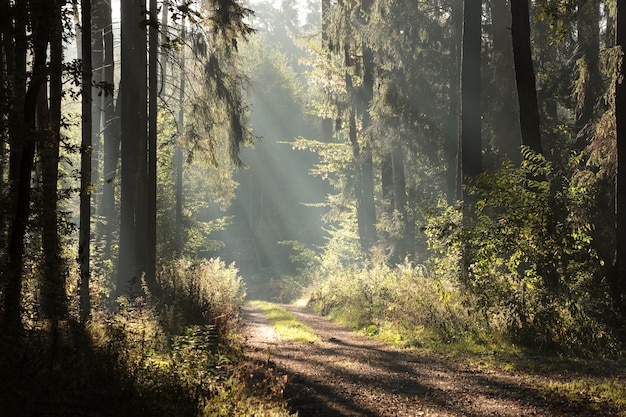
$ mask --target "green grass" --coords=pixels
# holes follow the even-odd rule
[[[618,411],[620,416],[626,416],[626,382],[617,379],[597,378],[579,378],[566,382],[552,382],[536,387],[547,396],[551,396],[555,394],[563,396],[571,400],[569,401],[590,403],[598,409],[601,409],[603,405],[608,405],[612,406]]]
[[[251,304],[263,311],[270,321],[277,333],[282,337],[288,340],[301,343],[312,343],[319,342],[319,337],[305,324],[297,320],[296,316],[276,304],[264,301],[252,301]]]

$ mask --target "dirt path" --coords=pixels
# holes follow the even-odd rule
[[[599,378],[624,379],[624,369],[590,363],[580,364],[564,369],[562,373],[552,371],[550,375],[529,374],[520,372],[506,372],[490,368],[484,371],[475,366],[463,365],[438,355],[417,350],[400,350],[391,348],[359,335],[299,307],[283,306],[312,328],[323,339],[320,343],[300,344],[283,340],[273,330],[262,312],[253,306],[246,305],[244,315],[251,355],[267,358],[269,350],[270,364],[279,372],[289,376],[285,396],[294,412],[298,412],[300,417],[317,416],[563,416],[620,416],[616,409],[605,403],[599,410],[598,404],[590,400],[573,402],[557,394],[543,395],[537,387],[558,380],[563,381],[591,374]]]

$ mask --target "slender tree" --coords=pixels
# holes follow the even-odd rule
[[[498,152],[500,159],[506,159],[518,164],[522,161],[520,150],[521,142],[515,90],[515,77],[512,51],[511,28],[511,15],[507,0],[491,0],[491,12],[493,32],[493,48],[492,53],[495,90],[495,105],[497,112],[494,116],[494,135],[497,142]]]
[[[463,27],[462,63],[461,74],[461,128],[462,166],[463,182],[476,176],[482,172],[481,107],[481,34],[482,5],[481,0],[464,0]],[[464,189],[464,202],[470,203],[470,196],[466,194]]]
[[[184,244],[183,192],[183,175],[184,171],[183,150],[183,139],[185,132],[184,124],[185,122],[185,111],[184,107],[186,83],[186,74],[185,67],[186,63],[185,50],[182,48],[180,57],[181,65],[179,95],[178,134],[174,157],[174,164],[176,175],[175,229],[175,243],[176,251],[179,256],[183,254]],[[181,28],[181,38],[184,42],[186,38],[185,23],[183,22]]]
[[[61,0],[53,0],[50,18],[51,31],[50,36],[49,90],[49,104],[46,92],[43,88],[40,98],[38,118],[44,132],[38,147],[40,155],[43,194],[42,209],[42,245],[44,261],[42,284],[42,306],[45,314],[53,323],[52,327],[55,337],[58,320],[65,316],[67,312],[65,285],[65,277],[68,273],[64,269],[60,245],[57,183],[59,174],[60,133],[61,119],[62,89],[63,39],[62,8],[65,2]]]
[[[148,157],[147,176],[148,180],[147,189],[147,209],[148,226],[146,243],[147,249],[147,261],[146,274],[147,280],[151,283],[152,291],[157,291],[156,296],[160,296],[156,283],[156,232],[157,216],[156,212],[157,190],[157,121],[158,109],[157,105],[158,97],[158,85],[157,70],[159,34],[158,9],[156,0],[150,0],[149,29],[149,73],[148,77],[149,83],[149,104],[148,119],[149,123],[148,130]]]
[[[102,188],[99,212],[102,219],[104,239],[103,246],[103,260],[110,260],[114,234],[117,229],[117,221],[115,193],[116,187],[119,183],[118,170],[118,165],[120,153],[120,108],[119,101],[116,109],[114,98],[115,89],[114,82],[115,63],[114,58],[114,37],[112,23],[111,1],[99,1],[99,16],[103,32],[103,46],[104,52],[102,82],[103,133],[102,166]]]
[[[598,0],[578,0],[577,21],[579,58],[577,63],[579,74],[576,91],[578,98],[576,113],[575,133],[576,137],[575,149],[581,151],[586,147],[589,141],[589,128],[594,116],[594,111],[599,98],[602,85],[599,56],[600,44],[600,6]]]
[[[459,120],[460,110],[460,75],[462,55],[463,0],[453,0],[451,7],[451,25],[450,48],[449,75],[449,116],[446,125],[446,153],[447,157],[446,176],[446,196],[448,204],[452,204],[457,200],[462,198],[462,194],[460,191],[461,181],[459,181],[461,152],[460,145],[460,133],[461,133]]]
[[[141,275],[145,266],[145,256],[141,242],[137,240],[138,233],[146,231],[135,221],[146,213],[137,211],[137,201],[143,201],[143,195],[139,192],[145,188],[145,180],[147,141],[147,71],[145,17],[146,4],[144,0],[126,0],[121,3],[121,94],[120,98],[121,132],[121,196],[118,277],[116,288],[116,296],[128,295],[132,297],[141,294]]]
[[[80,210],[79,239],[79,246],[78,255],[80,267],[80,318],[85,323],[90,317],[90,251],[91,227],[91,212],[92,142],[92,82],[91,37],[92,33],[91,20],[91,0],[82,0],[81,8],[82,66],[82,114],[81,167]]]
[[[5,270],[4,306],[6,324],[11,331],[21,330],[21,299],[26,230],[29,223],[31,196],[31,174],[34,164],[35,149],[39,131],[36,117],[38,101],[46,84],[47,71],[46,65],[51,25],[48,19],[51,15],[50,3],[43,0],[30,2],[30,13],[33,43],[33,56],[32,73],[24,96],[23,107],[14,109],[17,113],[23,109],[24,130],[19,132],[24,136],[12,138],[11,162],[13,194],[16,201],[10,231],[7,266]],[[25,1],[18,1],[15,6],[16,20],[16,47],[20,53],[24,52],[24,68],[25,70],[26,44],[25,31],[28,14]],[[25,43],[18,46],[17,41]]]
[[[361,121],[362,139],[361,154],[359,162],[361,166],[361,197],[360,205],[362,206],[363,226],[362,244],[366,254],[370,252],[377,240],[376,221],[376,208],[374,192],[374,169],[373,154],[372,119],[370,113],[370,108],[374,95],[374,83],[375,75],[374,52],[364,38],[361,42],[362,58],[362,79],[361,90],[357,97],[359,109],[361,113]],[[364,25],[368,24],[372,6],[372,0],[361,0],[361,12],[365,20]]]
[[[328,33],[328,24],[330,9],[330,0],[322,0],[322,9],[321,13],[322,25],[322,32],[321,37],[323,50],[330,50],[329,40]],[[326,115],[322,118],[322,137],[325,142],[329,142],[332,140],[333,132],[333,122],[331,118]],[[326,59],[330,59],[330,54],[328,54]]]
[[[626,314],[626,288],[624,284],[626,280],[626,241],[623,237],[626,232],[626,118],[626,82],[622,79],[616,82],[615,93],[615,110],[617,154],[616,201],[616,243],[613,275],[611,281],[611,285],[616,303],[622,312]],[[621,49],[622,53],[626,48],[626,0],[617,0],[616,13],[617,32],[616,43]],[[621,57],[618,76],[626,75],[626,61]]]
[[[529,16],[529,0],[511,0],[511,11],[512,19],[511,30],[513,50],[519,107],[522,144],[527,146],[532,150],[543,155],[541,138],[540,123],[535,76],[532,58]]]

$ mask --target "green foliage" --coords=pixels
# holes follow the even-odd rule
[[[250,375],[258,373],[255,364],[246,362],[240,354],[241,346],[235,331],[244,294],[244,289],[235,269],[218,260],[192,262],[183,258],[159,270],[159,280],[164,286],[164,298],[155,304],[150,295],[132,300],[120,298],[115,313],[95,309],[91,322],[85,327],[70,320],[61,322],[56,333],[51,332],[47,323],[37,320],[20,341],[12,339],[3,332],[0,336],[0,355],[13,359],[0,361],[0,402],[3,412],[16,417],[36,415],[73,414],[156,416],[289,416],[280,395],[284,380],[275,375],[266,375],[260,388]],[[277,391],[266,391],[266,387],[271,387]]]
[[[221,247],[224,243],[213,239],[212,234],[225,229],[232,219],[224,214],[235,197],[236,184],[232,177],[235,168],[226,163],[215,167],[197,155],[185,164],[183,170],[182,212],[183,246],[183,255],[188,256],[204,255]],[[157,223],[157,256],[167,262],[176,254],[176,175],[174,163],[175,143],[169,143],[158,148],[158,160],[164,161],[158,170]],[[171,125],[167,126],[166,113],[160,115],[159,123],[164,126],[164,135],[176,135]]]
[[[585,185],[578,175],[572,180],[552,171],[551,164],[541,156],[525,149],[523,165],[518,168],[506,164],[497,172],[483,174],[476,179],[471,191],[478,196],[473,216],[463,219],[463,228],[459,227],[459,217],[453,218],[449,211],[432,220],[427,229],[436,262],[443,256],[452,259],[450,272],[457,274],[459,265],[464,265],[468,271],[457,275],[464,290],[474,297],[478,309],[487,316],[492,324],[500,324],[517,341],[540,348],[556,348],[581,352],[587,349],[609,352],[617,346],[606,324],[605,315],[608,311],[608,289],[598,273],[601,263],[591,244],[593,227],[580,209],[589,203]]]
[[[432,346],[447,344],[483,343],[487,334],[486,327],[479,316],[472,316],[464,305],[468,300],[451,280],[441,280],[430,275],[425,266],[406,263],[393,268],[381,264],[375,265],[368,269],[336,271],[325,278],[314,293],[311,301],[315,309],[336,319],[356,329],[362,330],[369,335],[376,335],[384,340],[403,347],[422,346]]]

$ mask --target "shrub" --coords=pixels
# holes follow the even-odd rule
[[[470,191],[477,196],[477,201],[471,209],[472,214],[462,219],[459,211],[443,210],[441,215],[432,217],[426,229],[430,242],[434,264],[442,263],[452,276],[456,277],[464,292],[471,296],[480,312],[490,319],[491,324],[501,323],[512,340],[536,348],[584,351],[611,351],[615,346],[615,342],[603,320],[609,311],[609,291],[600,273],[602,263],[592,246],[591,232],[594,228],[585,215],[586,199],[580,176],[574,174],[572,181],[563,172],[554,173],[550,163],[540,155],[524,150],[524,163],[519,167],[505,164],[500,171],[479,175]]]
[[[245,296],[245,288],[236,268],[233,264],[227,266],[221,259],[199,260],[193,260],[182,258],[162,267],[158,274],[157,280],[161,286],[163,294],[160,304],[166,328],[170,331],[175,333],[180,331],[185,325],[204,324],[214,325],[220,337],[225,337],[232,328],[239,318],[239,312]]]

